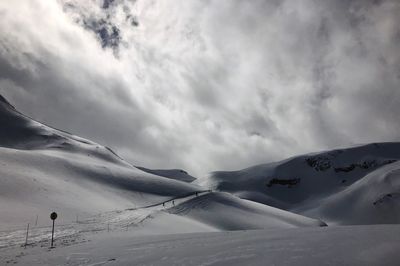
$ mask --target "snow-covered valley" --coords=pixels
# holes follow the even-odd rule
[[[197,179],[181,169],[155,170],[135,166],[121,158],[109,148],[60,130],[49,127],[18,112],[7,100],[0,96],[0,264],[9,265],[229,265],[379,265],[396,265],[400,243],[400,143],[379,143],[294,157],[284,161],[256,166],[233,172],[215,172],[206,177]],[[53,210],[58,213],[55,231],[55,249],[49,249],[51,229],[49,215]],[[28,223],[28,245],[25,246]]]

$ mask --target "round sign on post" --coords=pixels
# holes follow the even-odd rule
[[[55,219],[57,218],[57,214],[56,212],[52,212],[50,215],[51,220],[53,221],[52,232],[51,244],[51,248],[55,247],[53,246],[54,236],[54,231]]]
[[[54,220],[57,218],[57,213],[56,212],[52,212],[50,216],[51,219]]]

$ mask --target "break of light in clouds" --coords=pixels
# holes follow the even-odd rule
[[[400,140],[400,87],[400,2],[396,0],[319,1],[315,0],[282,1],[274,0],[193,0],[81,1],[75,0],[43,1],[29,1],[18,0],[0,2],[0,92],[25,113],[53,126],[110,146],[132,163],[152,168],[184,168],[196,174],[202,174],[212,170],[234,169],[279,159],[299,153],[358,143]]]

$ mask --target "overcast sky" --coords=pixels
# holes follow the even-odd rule
[[[152,168],[182,168],[199,175],[215,170],[231,170],[281,159],[297,154],[359,143],[400,140],[400,0],[281,0],[125,0],[62,0],[57,1],[37,0],[0,1],[0,92],[22,112],[50,125],[114,148],[122,156],[134,164]]]

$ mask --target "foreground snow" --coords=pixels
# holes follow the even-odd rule
[[[47,247],[11,248],[3,251],[0,264],[29,265],[397,265],[400,260],[400,225],[369,225],[367,226],[358,226],[282,229],[278,230],[260,230],[186,234],[155,236],[138,236],[131,232],[101,233],[88,238],[80,243],[66,246],[57,241],[57,247],[51,250]]]

